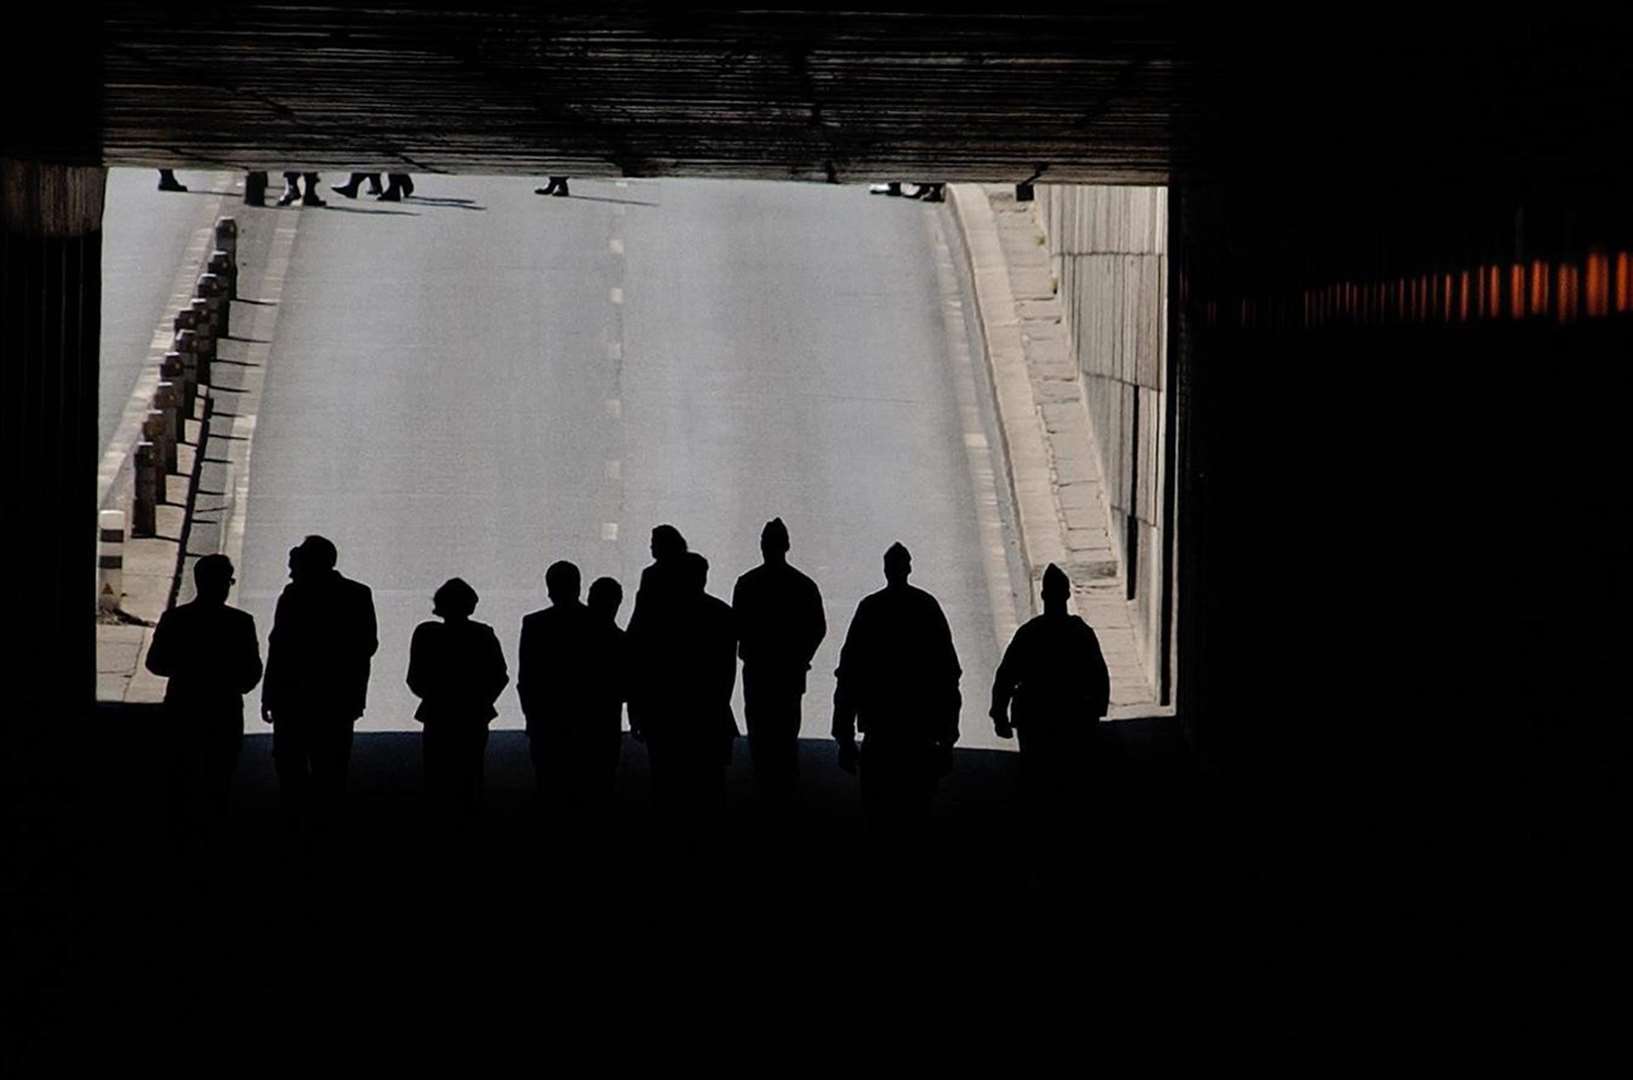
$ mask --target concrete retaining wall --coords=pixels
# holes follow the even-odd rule
[[[1080,374],[1105,482],[1113,546],[1128,577],[1137,635],[1150,684],[1161,692],[1165,601],[1163,545],[1167,358],[1168,192],[1160,187],[1045,185],[1036,188],[1037,208],[1046,239],[1074,359]]]

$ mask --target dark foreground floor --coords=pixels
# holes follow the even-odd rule
[[[180,836],[169,826],[158,761],[143,748],[152,717],[101,716],[92,740],[71,731],[33,749],[31,769],[7,771],[5,1075],[62,1075],[86,1065],[228,1071],[276,1065],[317,1068],[336,1045],[369,1064],[417,1058],[450,1039],[496,1064],[627,1071],[636,1060],[766,1063],[748,1048],[763,1039],[791,1067],[819,1054],[847,1062],[881,1037],[969,1064],[1042,1042],[1092,1055],[1102,1039],[1133,1039],[1128,1014],[1166,1033],[1149,1047],[1207,1057],[1227,1052],[1204,1028],[1223,1021],[1238,1050],[1274,1050],[1283,1063],[1395,1061],[1405,1044],[1448,1067],[1484,1058],[1579,1066],[1625,1050],[1626,920],[1618,902],[1627,852],[1602,851],[1606,873],[1584,878],[1580,851],[1553,857],[1535,835],[1483,847],[1409,843],[1388,788],[1344,788],[1351,819],[1342,828],[1317,774],[1301,793],[1219,779],[1155,726],[1123,726],[1077,813],[1045,844],[1016,808],[1016,757],[1005,752],[961,751],[922,837],[880,845],[864,830],[855,780],[836,769],[831,742],[803,743],[801,804],[786,820],[765,817],[740,743],[724,817],[714,829],[680,828],[648,807],[645,750],[626,739],[616,808],[594,825],[536,813],[524,736],[496,732],[488,750],[485,812],[456,836],[430,827],[421,795],[418,736],[359,735],[344,831],[316,842],[289,838],[280,819],[267,736],[246,740],[228,823],[216,836]]]

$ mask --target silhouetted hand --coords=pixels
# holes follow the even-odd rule
[[[993,711],[990,715],[993,722],[996,735],[1000,738],[1007,740],[1013,738],[1014,730],[1005,713],[1001,711]]]
[[[263,705],[261,712],[263,722],[269,725],[273,724],[273,716],[269,707]]]
[[[854,740],[839,742],[838,763],[839,767],[847,773],[853,775],[857,774],[859,756],[857,744]]]

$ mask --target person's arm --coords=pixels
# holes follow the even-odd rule
[[[1021,651],[1022,631],[1017,631],[1006,650],[995,674],[989,715],[994,724],[995,732],[1000,739],[1011,739],[1014,733],[1008,713],[1010,703],[1017,684],[1017,669]]]
[[[362,655],[366,659],[371,658],[378,651],[378,632],[376,612],[372,599],[372,591],[366,586],[359,583],[360,595],[360,622],[358,640]]]
[[[510,681],[507,664],[499,641],[495,632],[490,628],[487,633],[490,661],[489,666],[491,678],[490,689],[487,700],[490,705],[496,702]]]
[[[162,614],[153,634],[145,662],[146,669],[156,676],[169,677],[174,674],[176,662],[174,639],[174,625],[173,612],[167,611]]]
[[[288,589],[280,594],[275,610],[273,623],[269,636],[266,664],[263,676],[261,707],[263,721],[272,724],[282,694],[283,666],[279,661],[288,659],[283,655],[287,646],[284,642],[287,631],[288,605]]]
[[[863,646],[865,615],[864,607],[859,605],[841,649],[839,665],[835,672],[836,681],[833,702],[832,735],[839,747],[839,767],[847,772],[855,772],[857,763],[856,722],[860,703],[856,700],[860,672],[858,668]]]
[[[413,694],[424,701],[434,690],[434,680],[431,670],[433,661],[426,655],[430,647],[430,633],[434,624],[422,623],[416,629],[411,639],[410,659],[406,677],[406,683]]]
[[[239,677],[235,688],[240,695],[250,692],[260,680],[264,669],[259,649],[258,636],[253,618],[249,613],[244,613],[240,622],[242,639],[236,651],[238,656],[242,657],[244,662],[238,673]]]
[[[1097,636],[1090,627],[1088,633],[1088,653],[1085,666],[1090,684],[1089,699],[1093,715],[1096,719],[1106,716],[1109,710],[1110,687],[1109,672]]]
[[[806,637],[802,645],[802,653],[807,670],[815,653],[826,636],[827,627],[824,607],[819,588],[815,585],[814,581],[810,581],[807,599]]]

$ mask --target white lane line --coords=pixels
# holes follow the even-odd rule
[[[609,248],[612,254],[620,256],[624,255],[624,244],[622,239],[616,237],[609,240]]]
[[[618,538],[618,523],[609,522],[602,525],[602,537],[604,541],[612,542],[616,542]]]
[[[936,214],[924,217],[930,232],[938,290],[943,298],[942,314],[957,397],[963,421],[967,467],[977,507],[978,529],[985,554],[983,564],[997,650],[1001,656],[1019,626],[1017,599],[1012,588],[1002,521],[998,506],[996,472],[977,397],[968,330],[959,301],[959,287],[950,249]]]
[[[147,358],[98,468],[98,509],[109,509],[109,499],[127,466],[150,408],[150,402],[160,380],[160,370],[165,354],[170,351],[174,340],[173,322],[177,311],[190,304],[198,275],[203,272],[206,252],[213,249],[215,221],[221,216],[226,196],[222,195],[207,204],[209,221],[194,231],[173,279],[173,288],[151,340]],[[218,190],[231,183],[230,173],[211,174],[209,186]]]
[[[618,459],[610,459],[606,461],[606,478],[611,481],[617,481],[621,480],[621,461]]]
[[[261,292],[271,303],[259,308],[254,328],[257,341],[250,345],[247,356],[252,366],[246,367],[245,390],[239,393],[230,431],[229,454],[233,460],[231,475],[233,490],[232,509],[222,541],[223,551],[243,576],[242,555],[245,538],[250,489],[250,463],[259,406],[273,346],[284,287],[301,214],[283,214],[274,234]],[[236,604],[238,588],[235,582],[228,601]]]
[[[617,340],[608,343],[607,350],[609,359],[616,361],[622,359],[623,355],[623,347],[622,342]]]
[[[610,301],[615,305],[621,305],[624,301],[624,297],[623,288],[614,286],[610,290]]]
[[[622,408],[621,399],[614,398],[607,400],[606,407],[608,415],[613,418],[621,418],[622,414]]]

